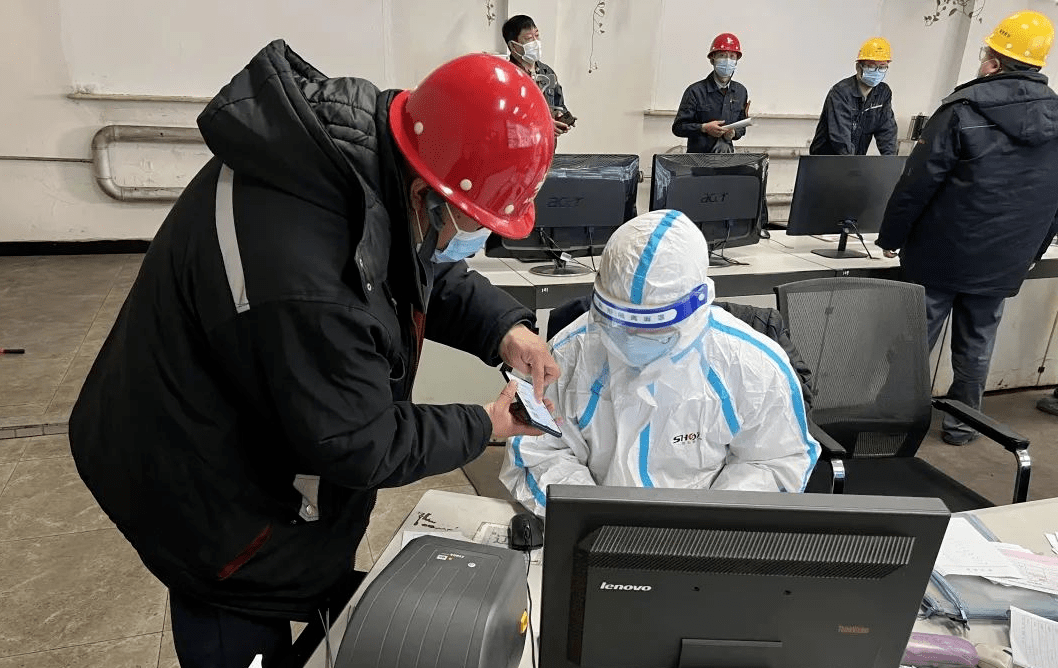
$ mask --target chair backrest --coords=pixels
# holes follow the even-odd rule
[[[931,396],[923,287],[915,284],[876,279],[846,277],[806,280],[776,287],[780,311],[786,319],[794,345],[812,370],[815,393],[812,409],[812,419],[855,457],[914,456],[929,427],[931,416]]]

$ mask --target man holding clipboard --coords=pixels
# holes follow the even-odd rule
[[[744,137],[746,124],[730,125],[739,121],[748,121],[749,98],[746,87],[732,79],[742,52],[738,38],[730,33],[722,33],[713,40],[708,57],[714,69],[706,78],[693,84],[686,89],[671,129],[675,136],[688,138],[687,153],[729,153],[734,151],[732,142]]]

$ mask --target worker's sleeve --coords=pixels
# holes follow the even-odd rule
[[[565,419],[560,425],[562,436],[558,437],[548,434],[537,436],[518,436],[509,440],[504,463],[500,475],[500,480],[516,499],[529,510],[540,516],[545,515],[547,487],[552,484],[594,485],[595,481],[587,466],[589,448],[576,421]],[[546,390],[546,396],[554,403],[556,416],[569,414],[554,383]]]
[[[711,486],[712,489],[802,492],[819,456],[820,446],[808,433],[807,416],[798,379],[781,348],[770,341],[757,343],[761,354],[746,354],[743,359],[744,367],[738,381],[743,387],[736,387],[732,378],[730,390],[735,396],[739,422],[737,432],[732,439],[724,466]]]

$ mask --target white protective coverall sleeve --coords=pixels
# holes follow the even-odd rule
[[[724,466],[710,488],[727,490],[802,492],[818,457],[819,447],[807,432],[807,418],[800,385],[785,353],[777,343],[742,326],[727,314],[714,313],[709,334],[718,348],[726,343],[742,343],[737,365],[728,370],[731,383],[738,382],[740,392],[747,400],[752,396],[753,411],[739,410],[740,430],[732,437]]]
[[[553,484],[594,485],[595,481],[588,468],[589,448],[581,433],[576,421],[566,418],[561,423],[562,438],[550,435],[515,437],[508,440],[504,461],[500,474],[500,480],[520,504],[538,516],[545,516],[547,486]],[[566,394],[562,389],[566,383],[561,379],[547,388],[545,396],[553,402],[556,416],[566,416],[570,414],[562,399]],[[561,368],[563,361],[561,355],[554,354]]]

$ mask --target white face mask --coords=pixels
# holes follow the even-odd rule
[[[733,58],[716,58],[713,62],[714,69],[717,75],[723,79],[729,79],[735,72],[737,65],[737,59]]]
[[[433,263],[455,262],[469,257],[484,249],[491,230],[485,227],[472,232],[464,231],[456,225],[454,216],[446,202],[445,207],[456,230],[455,234],[443,250],[435,250],[432,256]]]
[[[522,53],[521,57],[526,61],[532,64],[539,62],[541,58],[542,48],[540,40],[533,40],[521,45]]]

